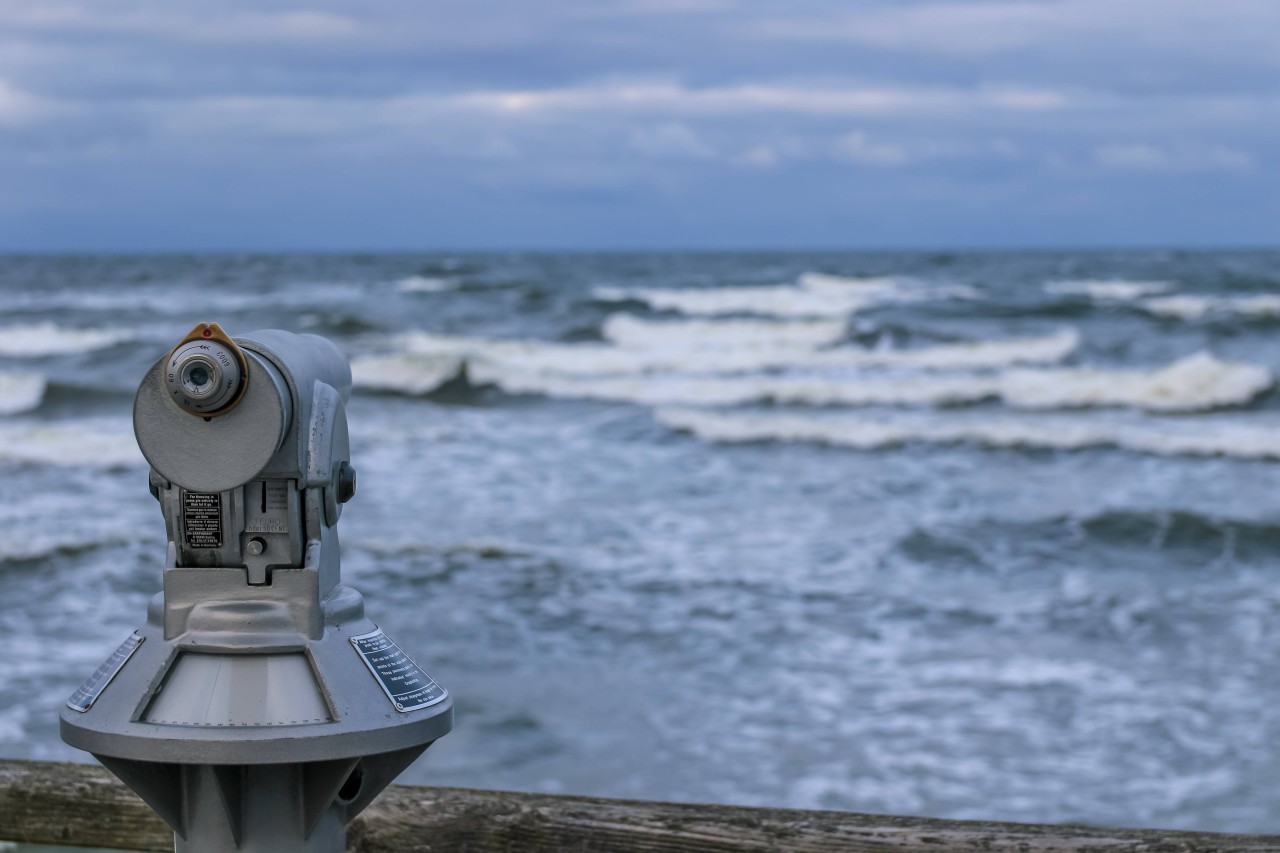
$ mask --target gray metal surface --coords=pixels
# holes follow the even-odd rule
[[[361,595],[341,584],[336,521],[355,488],[345,410],[351,380],[349,366],[334,345],[318,337],[266,330],[236,340],[249,370],[244,395],[236,405],[209,419],[187,410],[169,393],[165,359],[146,374],[135,401],[135,431],[152,470],[150,483],[164,515],[169,541],[163,592],[154,598],[122,664],[118,653],[62,711],[60,730],[65,741],[92,753],[143,797],[175,830],[178,850],[193,853],[234,850],[327,853],[342,850],[346,823],[407,765],[452,726],[452,699],[366,617]]]
[[[214,727],[303,725],[331,722],[332,718],[305,653],[261,654],[239,655],[183,652],[179,654],[143,715],[143,721],[159,724]]]
[[[373,631],[376,625],[364,615],[363,598],[351,587],[340,586],[326,599],[320,636],[314,640],[299,630],[293,615],[284,609],[263,606],[277,602],[244,600],[229,608],[211,609],[190,629],[167,641],[165,637],[163,596],[157,596],[149,609],[149,620],[138,632],[146,639],[86,713],[63,709],[60,729],[65,742],[96,755],[171,763],[252,764],[323,761],[393,750],[433,741],[452,728],[452,698],[419,711],[398,712],[350,643],[350,638]],[[146,712],[179,652],[198,650],[203,653],[226,654],[260,653],[269,649],[283,654],[303,652],[309,656],[319,688],[334,720],[321,724],[222,727],[165,725],[145,720]]]
[[[198,492],[222,492],[243,484],[264,468],[284,442],[293,410],[287,385],[277,369],[263,357],[249,350],[246,354],[249,367],[248,384],[240,404],[230,412],[207,420],[181,409],[170,396],[165,379],[166,358],[157,362],[141,385],[135,398],[134,427],[140,449],[152,468],[167,481]]]

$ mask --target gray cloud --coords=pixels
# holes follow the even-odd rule
[[[1041,0],[841,3],[836,0],[656,0],[438,3],[311,4],[143,0],[124,9],[85,3],[0,1],[0,183],[9,188],[0,207],[0,241],[7,245],[77,245],[99,232],[122,244],[146,246],[154,222],[199,197],[189,234],[167,234],[169,242],[234,245],[248,238],[296,244],[298,236],[243,209],[284,211],[288,199],[331,205],[317,179],[337,188],[345,206],[373,212],[304,236],[322,245],[369,245],[404,230],[389,217],[417,217],[436,240],[501,245],[579,235],[598,243],[729,242],[767,238],[793,244],[841,239],[853,198],[875,200],[881,221],[862,224],[856,234],[888,242],[1087,242],[1102,234],[1140,241],[1187,238],[1187,222],[1166,220],[1169,196],[1195,198],[1205,212],[1203,240],[1274,240],[1277,141],[1280,8],[1271,0],[1236,0],[1211,6],[1191,0]],[[662,231],[675,201],[706,230],[701,236]],[[493,206],[494,214],[445,219],[454,211]],[[753,214],[745,200],[756,194],[770,201]],[[485,222],[482,232],[459,231],[465,221]],[[111,229],[95,232],[93,223],[111,217]],[[539,211],[532,229],[524,209]]]

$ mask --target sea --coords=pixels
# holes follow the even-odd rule
[[[340,521],[343,580],[364,593],[371,617],[456,698],[456,727],[401,777],[401,782],[613,797],[970,818],[1280,834],[1280,395],[1280,251],[925,252],[50,255],[0,258],[0,757],[91,761],[58,740],[57,715],[65,699],[140,622],[160,585],[167,537],[130,424],[133,394],[143,374],[198,322],[216,321],[233,335],[270,327],[329,337],[352,359],[355,388],[347,410],[360,490]]]

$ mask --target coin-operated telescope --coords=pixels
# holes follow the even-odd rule
[[[169,542],[162,592],[151,601],[145,625],[132,634],[68,701],[60,716],[63,740],[91,753],[135,791],[174,829],[178,853],[258,853],[342,853],[347,823],[452,724],[452,698],[365,615],[363,596],[340,582],[337,521],[355,490],[345,409],[351,383],[350,367],[335,346],[320,337],[268,330],[231,340],[216,324],[200,324],[145,376],[135,399],[134,422],[138,443],[151,468],[150,485],[163,510]]]

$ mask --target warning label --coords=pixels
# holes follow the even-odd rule
[[[214,493],[200,493],[183,491],[182,516],[186,547],[190,548],[213,549],[222,547],[223,539],[221,512],[221,495]]]
[[[107,660],[103,662],[65,704],[72,709],[83,713],[87,711],[140,645],[144,638],[135,632],[124,641]]]
[[[405,712],[421,709],[438,703],[447,697],[447,691],[424,672],[393,642],[379,629],[371,633],[351,638],[351,642],[381,687],[398,711]]]

